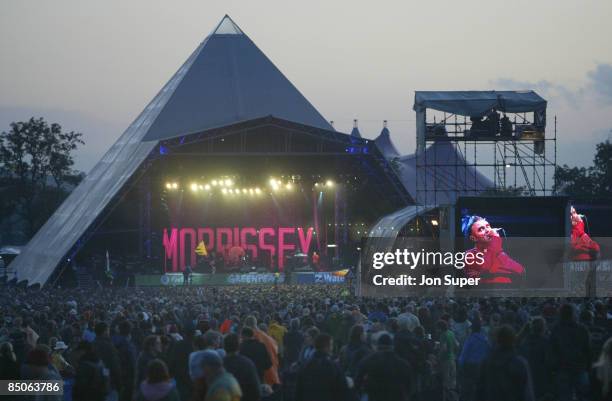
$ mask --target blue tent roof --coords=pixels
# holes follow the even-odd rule
[[[390,136],[390,131],[385,125],[381,131],[380,135],[374,140],[376,145],[384,156],[388,159],[390,159],[401,156],[399,152],[393,143]]]
[[[531,91],[415,91],[414,111],[420,111],[431,109],[466,116],[483,116],[490,110],[494,108],[499,111],[515,113],[542,111],[546,109],[547,102],[535,92]]]

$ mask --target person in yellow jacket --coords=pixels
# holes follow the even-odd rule
[[[269,369],[264,372],[264,383],[272,386],[280,384],[280,380],[278,372],[279,365],[278,350],[277,342],[269,335],[257,327],[257,319],[253,315],[246,317],[244,325],[252,329],[254,333],[254,337],[265,345],[266,349],[268,352],[272,365]]]
[[[283,356],[283,351],[284,337],[287,332],[287,328],[280,323],[281,321],[280,316],[275,315],[270,322],[268,328],[268,333],[276,342],[278,346],[278,351],[279,355]]]

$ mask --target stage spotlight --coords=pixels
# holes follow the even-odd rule
[[[172,182],[172,189],[177,189],[178,187],[178,183],[174,182],[173,184]]]
[[[196,192],[198,189],[198,185],[196,183],[192,183],[190,186],[191,190],[194,192]]]
[[[253,195],[254,193],[254,192],[253,188],[251,188],[248,190],[250,195]]]
[[[246,194],[248,191],[245,187],[244,189],[243,187],[242,192]]]
[[[334,182],[331,180],[327,180],[326,182],[326,186],[328,187],[332,187],[334,186]]]
[[[226,188],[222,188],[221,192],[224,194],[227,194],[227,189]]]
[[[207,183],[204,187],[205,190],[209,191],[211,188],[212,187],[208,184]]]
[[[260,188],[255,188],[255,192],[256,194],[260,194],[261,192]]]
[[[434,219],[432,219],[431,222],[432,226],[438,226],[439,224],[438,220]]]
[[[288,190],[292,190],[293,188],[293,187],[291,183],[287,183],[286,185],[286,189]]]
[[[225,185],[228,186],[233,186],[233,181],[229,179],[226,179],[225,181]]]
[[[199,190],[203,190],[204,188],[204,186],[200,184],[199,183],[198,188]]]
[[[317,182],[315,182],[314,186],[317,187],[319,186],[319,183]]]
[[[269,181],[270,185],[273,186],[277,185],[276,179],[272,178]]]
[[[218,183],[217,180],[212,180],[212,186],[217,186]]]
[[[170,189],[168,190],[172,189],[172,184],[168,182],[168,183],[165,184],[166,189]]]

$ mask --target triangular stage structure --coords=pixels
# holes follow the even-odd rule
[[[328,122],[257,47],[229,17],[225,16],[216,28],[197,48],[64,202],[30,241],[13,263],[19,281],[27,280],[29,285],[44,285],[60,263],[68,263],[69,253],[84,234],[100,217],[113,199],[119,194],[160,141],[268,116],[303,125],[330,131],[335,131]]]

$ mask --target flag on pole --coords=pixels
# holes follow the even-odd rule
[[[207,251],[206,246],[203,240],[202,239],[198,245],[195,250],[195,253],[200,256],[208,256],[208,252]]]

